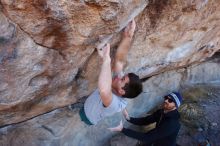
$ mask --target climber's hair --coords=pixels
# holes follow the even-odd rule
[[[142,91],[142,83],[138,75],[137,75],[133,73],[129,73],[128,75],[129,81],[129,83],[125,84],[126,85],[122,88],[125,90],[125,94],[123,95],[122,96],[126,98],[134,98],[138,96]]]

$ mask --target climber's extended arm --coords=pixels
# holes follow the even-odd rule
[[[124,31],[123,36],[121,43],[120,43],[118,48],[116,54],[113,66],[113,72],[116,73],[121,73],[119,72],[123,71],[124,66],[126,62],[127,55],[131,44],[132,38],[134,34],[134,32],[136,25],[134,20],[132,20],[126,27]]]
[[[104,105],[104,106],[108,107],[110,104],[112,100],[112,93],[111,88],[112,82],[111,65],[110,50],[110,46],[111,45],[107,44],[101,49],[98,49],[99,56],[101,57],[103,62],[102,63],[101,70],[99,75],[98,84],[98,88],[100,95],[101,98]]]

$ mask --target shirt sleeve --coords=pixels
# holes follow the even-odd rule
[[[140,118],[136,118],[130,117],[130,120],[126,120],[129,122],[136,125],[141,125],[139,126],[143,125],[146,125],[156,122],[157,118],[157,117],[159,113],[158,112],[160,111],[158,111],[156,112],[151,115],[144,117]]]
[[[144,133],[138,132],[130,129],[124,128],[123,128],[121,132],[123,133],[127,136],[138,140],[143,141],[145,140],[146,134]]]
[[[158,128],[155,128],[146,133],[143,133],[128,129],[124,128],[122,129],[122,133],[123,133],[127,136],[134,138],[138,140],[143,141],[146,143],[151,143],[160,139],[164,137],[168,136],[173,133],[179,129],[179,126],[175,124],[177,123],[172,120],[167,120],[165,123]]]
[[[125,107],[126,107],[127,103],[124,99],[120,99],[113,94],[112,99],[112,100],[111,104],[107,107],[104,107],[103,105],[103,113],[105,114],[109,114],[107,115],[111,114],[115,114],[114,113],[122,111]]]

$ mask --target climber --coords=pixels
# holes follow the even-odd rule
[[[128,113],[125,113],[125,117],[127,121],[136,125],[141,125],[141,126],[150,124],[156,122],[156,127],[153,129],[145,133],[140,132],[136,132],[136,131],[124,128],[121,120],[120,124],[116,127],[112,128],[108,128],[112,131],[118,131],[123,133],[127,136],[131,137],[140,141],[139,145],[142,146],[152,146],[176,146],[176,138],[180,128],[180,125],[179,120],[180,116],[178,110],[177,110],[180,105],[182,101],[182,98],[180,94],[175,92],[173,92],[168,95],[164,96],[164,100],[163,109],[160,109],[155,112],[151,115],[141,118],[133,118],[128,115]]]
[[[134,98],[139,95],[142,91],[142,85],[141,81],[137,75],[133,73],[129,73],[125,75],[123,73],[123,68],[126,62],[126,58],[128,53],[136,25],[134,20],[132,20],[125,29],[123,33],[122,39],[117,49],[114,61],[113,60],[112,69],[111,66],[110,49],[110,45],[106,44],[102,49],[97,49],[98,53],[102,60],[102,64],[101,69],[98,80],[98,87],[86,100],[83,107],[80,111],[80,116],[82,121],[89,125],[94,125],[98,123],[102,119],[108,116],[110,116],[117,112],[124,111],[127,104],[125,98]]]

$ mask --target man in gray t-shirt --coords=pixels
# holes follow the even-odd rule
[[[85,102],[84,107],[81,111],[80,115],[82,120],[89,124],[96,124],[102,119],[108,116],[110,116],[117,112],[125,111],[125,106],[126,108],[127,103],[124,98],[133,98],[139,95],[142,91],[142,85],[141,81],[138,76],[133,73],[130,73],[126,75],[122,75],[123,69],[126,62],[127,53],[128,53],[136,25],[134,20],[132,20],[125,29],[122,38],[122,40],[119,45],[111,69],[110,46],[111,45],[107,44],[101,49],[97,49],[99,55],[102,59],[102,64],[101,69],[98,80],[98,88],[89,96]]]

